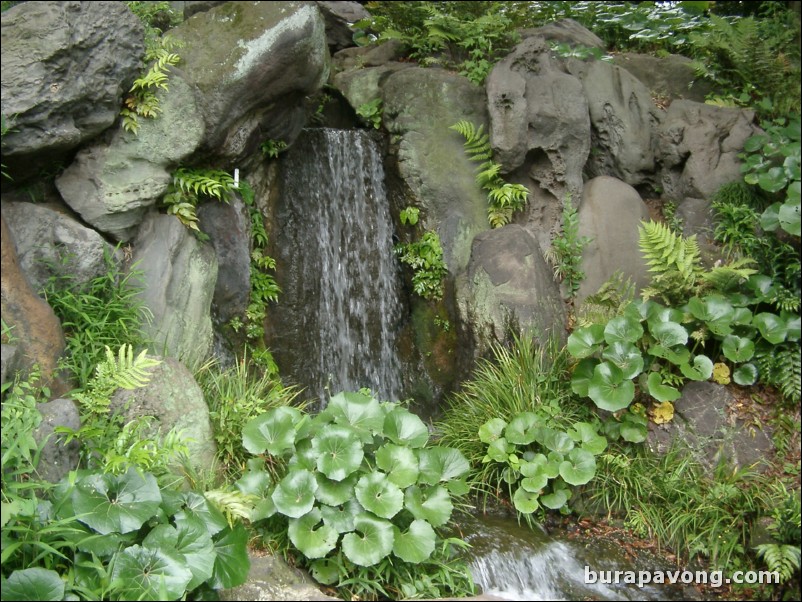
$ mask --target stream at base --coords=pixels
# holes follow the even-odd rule
[[[637,579],[640,571],[653,571],[673,572],[677,570],[675,566],[664,566],[652,557],[628,559],[620,546],[604,540],[578,541],[532,529],[512,518],[484,517],[460,517],[459,522],[462,538],[471,544],[471,571],[478,588],[485,594],[511,600],[687,600],[689,592],[689,585],[667,583],[662,585],[650,584],[640,588],[637,584],[625,583],[625,571],[635,571],[630,575]],[[615,571],[623,571],[619,575],[619,583],[609,583],[615,580]],[[684,576],[681,571],[674,576]]]

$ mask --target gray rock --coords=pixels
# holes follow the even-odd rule
[[[690,452],[712,473],[719,461],[724,461],[734,468],[754,466],[765,469],[764,459],[774,450],[770,435],[762,428],[757,428],[729,415],[728,410],[737,403],[730,390],[721,385],[709,382],[689,382],[683,389],[681,397],[674,402],[675,412],[673,420],[667,424],[658,426],[649,432],[648,443],[655,452],[665,453],[675,441],[686,444]]]
[[[568,194],[577,200],[582,190],[582,171],[590,150],[590,121],[588,115],[588,104],[583,93],[582,85],[578,79],[560,71],[550,58],[549,47],[542,38],[530,38],[519,44],[511,54],[494,67],[487,79],[487,92],[494,160],[501,164],[503,171],[509,172],[525,164],[530,178],[560,201]]]
[[[564,43],[574,46],[583,46],[603,50],[607,47],[602,39],[576,21],[569,18],[553,22],[541,27],[529,29],[523,29],[519,32],[522,38],[539,37],[551,42]]]
[[[707,95],[713,91],[713,86],[708,82],[697,78],[693,63],[690,58],[679,55],[671,55],[660,57],[651,55],[634,53],[622,53],[614,57],[614,64],[625,69],[638,79],[655,95],[668,98],[669,100],[682,99],[704,102]]]
[[[214,249],[209,245],[200,243],[175,216],[151,214],[144,221],[134,242],[133,262],[141,273],[130,282],[142,287],[141,299],[152,314],[152,321],[144,327],[147,334],[170,354],[191,366],[209,356],[212,342],[212,329],[210,311],[218,270]]]
[[[42,421],[33,434],[34,438],[39,445],[44,444],[41,452],[37,469],[38,475],[47,482],[57,483],[72,470],[78,469],[80,457],[80,443],[77,439],[65,444],[65,436],[55,434],[55,427],[67,427],[73,430],[77,430],[81,427],[79,411],[72,399],[59,398],[51,401],[37,404],[37,409],[42,417]]]
[[[118,129],[103,140],[80,151],[74,161],[56,181],[59,191],[67,204],[80,214],[89,224],[123,242],[130,239],[147,211],[166,192],[171,180],[170,170],[194,152],[203,138],[205,125],[192,88],[177,71],[173,71],[169,78],[169,91],[158,91],[162,113],[155,119],[139,118],[140,129],[137,135]]]
[[[224,3],[222,0],[190,0],[186,1],[171,1],[170,4],[172,9],[181,12],[186,20],[187,19],[199,12],[204,12],[209,10]]]
[[[582,252],[582,266],[585,276],[577,294],[577,302],[592,294],[618,270],[632,279],[638,290],[647,285],[650,279],[639,249],[639,223],[649,218],[648,209],[635,189],[620,180],[607,176],[600,176],[586,183],[578,212],[580,237],[588,237],[592,239]]]
[[[19,347],[15,345],[3,342],[1,347],[0,382],[5,383],[11,380],[14,376],[17,370],[18,353]]]
[[[40,292],[51,276],[69,277],[76,285],[84,284],[108,272],[106,257],[113,258],[115,249],[95,231],[87,228],[63,212],[50,207],[29,203],[8,203],[4,204],[4,214],[18,241],[17,250],[20,265],[34,289]]]
[[[112,397],[110,406],[113,411],[120,411],[126,423],[140,416],[152,416],[156,418],[153,427],[165,435],[173,428],[180,430],[189,449],[189,457],[194,466],[199,469],[213,469],[216,450],[216,445],[209,417],[209,410],[201,389],[188,369],[180,362],[172,358],[163,358],[160,364],[150,371],[150,381],[146,386],[133,390],[118,389]]]
[[[561,339],[565,336],[565,312],[559,289],[553,278],[551,269],[546,265],[536,239],[524,228],[514,223],[482,233],[475,237],[470,261],[459,302],[459,309],[463,323],[470,325],[476,355],[484,355],[492,342],[507,341],[511,334],[523,331],[529,332],[545,343],[551,335]]]
[[[467,267],[473,236],[488,229],[486,196],[475,183],[476,163],[470,161],[464,153],[462,136],[448,128],[463,118],[478,126],[487,123],[484,92],[464,77],[437,70],[410,68],[391,74],[382,87],[384,103],[384,125],[394,137],[398,169],[404,190],[396,190],[393,194],[407,196],[403,204],[420,206],[424,228],[437,230],[442,243],[445,262],[451,274],[459,273]]]
[[[708,198],[724,184],[742,180],[738,155],[742,151],[745,140],[760,131],[753,123],[754,112],[746,109],[717,107],[686,100],[673,102],[659,130],[659,146],[663,167],[661,178],[665,198],[681,199],[687,197]]]
[[[709,265],[721,257],[722,249],[715,243],[714,236],[715,223],[710,202],[704,199],[686,198],[677,206],[677,216],[681,218],[683,227],[682,234],[686,237],[696,235],[704,261]]]
[[[206,121],[206,134],[202,148],[203,153],[220,161],[238,161],[253,151],[266,139],[282,140],[289,143],[298,135],[306,120],[305,97],[316,93],[327,80],[329,56],[323,19],[316,5],[303,2],[227,2],[206,12],[196,14],[171,32],[171,36],[183,42],[181,67],[191,85],[198,89],[201,111]]]
[[[242,585],[229,589],[219,591],[220,601],[260,601],[264,600],[285,601],[302,601],[313,600],[317,601],[338,600],[322,593],[317,587],[314,581],[305,573],[288,565],[280,559],[269,555],[257,556],[250,554],[250,569],[247,582]]]
[[[353,33],[350,25],[364,18],[368,18],[370,14],[359,2],[343,1],[316,1],[325,19],[327,40],[329,48],[332,53],[344,48],[354,46]]]
[[[247,208],[240,198],[236,196],[228,203],[210,202],[202,205],[198,211],[200,229],[209,236],[217,257],[218,275],[213,298],[213,305],[217,319],[222,323],[226,323],[236,316],[243,317],[248,306],[250,294],[250,244],[251,234],[249,213]]]
[[[18,181],[64,158],[68,152],[111,126],[117,118],[124,93],[138,74],[144,49],[142,24],[122,2],[47,2],[23,2],[2,13],[2,99],[4,115],[12,117],[13,128],[2,138],[3,162]]]
[[[332,58],[332,68],[335,73],[356,69],[384,66],[395,61],[404,56],[405,50],[403,43],[397,40],[390,40],[381,44],[361,47],[346,48],[336,53]],[[398,63],[396,67],[410,67],[415,65],[411,63]],[[335,85],[339,86],[335,80]]]
[[[382,97],[382,88],[387,78],[398,71],[411,68],[412,64],[398,63],[390,63],[385,65],[348,70],[337,74],[333,79],[334,84],[341,92],[355,112],[364,104]]]
[[[568,70],[581,80],[588,103],[592,128],[592,151],[586,169],[590,176],[605,175],[616,177],[633,186],[651,181],[656,167],[657,129],[662,118],[661,114],[652,101],[650,92],[643,84],[626,70],[602,61],[590,61],[568,60]]]

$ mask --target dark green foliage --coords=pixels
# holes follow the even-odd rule
[[[394,249],[401,262],[409,266],[413,269],[412,283],[414,292],[425,299],[437,301],[443,298],[444,291],[444,279],[447,274],[447,268],[443,259],[443,252],[440,240],[436,231],[429,230],[424,233],[419,240],[408,243],[399,243]]]
[[[147,344],[142,327],[145,321],[150,319],[149,311],[142,303],[139,296],[141,288],[137,286],[138,273],[135,267],[124,274],[115,257],[106,254],[107,273],[84,284],[78,284],[72,275],[60,275],[51,277],[46,284],[44,291],[45,298],[61,322],[67,342],[67,353],[62,365],[77,382],[79,387],[84,387],[92,376],[95,366],[104,361],[107,347],[118,350],[126,342],[138,348]],[[71,260],[66,256],[63,260],[67,266]]]
[[[545,255],[546,259],[551,262],[556,278],[565,283],[569,298],[573,299],[576,295],[585,276],[584,272],[581,267],[583,249],[592,239],[579,236],[579,223],[577,211],[570,199],[566,198],[563,203],[561,232],[552,241],[552,245]]]
[[[226,202],[234,189],[234,179],[228,172],[218,169],[182,168],[176,170],[173,174],[173,179],[163,200],[169,214],[175,215],[183,224],[195,232],[200,233],[196,208],[204,197]]]
[[[796,344],[787,343],[778,347],[768,347],[759,349],[756,354],[756,361],[762,382],[774,386],[790,404],[797,406],[802,398],[802,355],[798,341]]]

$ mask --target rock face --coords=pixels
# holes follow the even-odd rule
[[[324,21],[316,5],[302,2],[227,2],[206,12],[196,14],[170,33],[174,38],[183,42],[181,67],[189,83],[198,90],[201,112],[206,122],[206,134],[202,147],[203,153],[223,161],[240,160],[266,139],[282,140],[289,143],[296,137],[306,120],[303,98],[318,91],[328,78],[328,51]]]
[[[580,80],[559,70],[550,57],[550,48],[543,38],[532,37],[519,44],[511,54],[494,67],[487,80],[487,93],[494,160],[502,165],[503,171],[510,172],[525,164],[530,178],[560,202],[567,194],[577,200],[582,191],[582,170],[590,150],[590,126],[588,107]]]
[[[662,184],[666,198],[681,199],[687,197],[708,198],[724,184],[741,180],[740,162],[737,156],[742,150],[745,140],[759,131],[753,124],[754,112],[745,109],[725,108],[685,100],[673,102],[659,130],[659,144],[663,161]]]
[[[144,48],[144,31],[139,19],[121,2],[48,2],[23,2],[2,13],[2,99],[4,116],[13,116],[11,129],[2,139],[3,161],[18,181],[64,158],[68,152],[111,126],[119,113],[123,94],[137,75]]]
[[[54,275],[68,277],[78,286],[106,273],[108,269],[105,257],[113,258],[115,248],[109,244],[95,231],[82,225],[60,211],[50,207],[29,203],[4,203],[3,212],[17,240],[17,253],[21,267],[35,291],[41,291],[49,278]]]
[[[329,48],[332,53],[344,48],[354,46],[353,31],[349,25],[370,16],[369,12],[359,2],[341,1],[318,1],[317,4],[325,18],[327,40]]]
[[[475,165],[463,153],[463,137],[448,128],[463,118],[477,125],[486,123],[483,92],[464,77],[439,71],[414,68],[400,71],[389,76],[381,89],[384,106],[384,123],[391,134],[398,136],[397,153],[398,172],[408,193],[408,198],[395,203],[399,210],[410,204],[421,206],[421,217],[426,228],[437,230],[443,244],[445,262],[451,274],[456,274],[467,266],[473,235],[488,229],[486,213],[487,202],[484,194],[475,183]]]
[[[112,410],[120,410],[126,423],[140,416],[154,416],[156,420],[154,427],[160,430],[162,435],[166,435],[171,429],[176,428],[182,431],[189,450],[189,457],[196,468],[209,469],[213,467],[216,450],[216,446],[209,417],[209,411],[201,390],[191,373],[183,364],[172,358],[164,358],[160,364],[151,370],[150,382],[145,386],[132,391],[120,389],[112,396],[111,405]]]
[[[196,150],[205,134],[205,124],[197,104],[193,90],[179,74],[174,72],[169,76],[169,91],[159,90],[161,114],[157,119],[139,118],[140,127],[137,135],[118,129],[102,140],[80,151],[73,162],[55,182],[64,200],[91,225],[121,241],[126,241],[133,237],[145,213],[166,192],[171,179],[171,171]]]
[[[607,176],[600,176],[586,183],[578,212],[580,237],[588,237],[592,239],[582,252],[582,269],[586,276],[577,294],[578,302],[592,294],[618,270],[631,277],[638,290],[649,283],[647,269],[639,250],[639,226],[641,221],[649,218],[648,210],[635,189],[620,180]]]
[[[604,51],[606,45],[603,40],[573,19],[568,18],[549,23],[541,27],[530,29],[525,29],[520,31],[521,36],[525,39],[531,37],[540,37],[546,40],[562,44],[563,43],[573,46],[579,45],[591,48],[597,48]]]
[[[512,224],[475,236],[471,258],[467,271],[464,294],[460,299],[460,312],[464,323],[472,325],[474,345],[478,356],[484,354],[490,341],[505,341],[511,332],[526,331],[544,342],[552,335],[561,340],[565,334],[565,316],[559,290],[533,236],[521,226]]]
[[[763,430],[744,424],[741,420],[729,418],[728,409],[734,406],[736,401],[731,392],[724,386],[708,382],[689,382],[683,389],[681,397],[675,402],[675,417],[670,423],[657,427],[649,433],[648,443],[653,450],[664,454],[676,439],[688,444],[691,453],[712,473],[719,461],[725,461],[734,468],[752,466],[772,452],[773,444],[769,435]]]
[[[43,386],[54,382],[57,363],[65,348],[65,341],[60,322],[46,302],[36,295],[19,264],[12,234],[7,226],[3,209],[2,226],[2,271],[1,284],[3,321],[9,326],[17,349],[13,366],[27,374],[36,366],[40,368]],[[55,387],[57,392],[61,392],[64,387]]]
[[[306,574],[289,566],[280,559],[272,556],[256,556],[250,555],[250,569],[247,582],[240,586],[219,591],[220,600],[227,601],[272,600],[277,601],[338,600],[322,593],[311,578]]]
[[[151,214],[143,223],[134,244],[133,262],[142,274],[130,280],[142,285],[141,299],[152,314],[152,321],[143,327],[149,336],[172,355],[191,365],[206,358],[210,352],[212,341],[212,329],[210,311],[218,270],[216,256],[211,245],[200,243],[174,216]]]
[[[57,483],[72,470],[77,470],[80,458],[80,442],[76,439],[66,445],[62,435],[55,434],[55,428],[62,426],[75,430],[81,428],[79,412],[74,402],[70,399],[59,398],[54,400],[38,404],[37,409],[42,417],[42,421],[34,432],[34,438],[40,445],[44,444],[40,457],[37,472],[43,480],[53,483]]]
[[[643,83],[654,95],[672,100],[681,99],[703,102],[708,94],[713,91],[712,85],[697,78],[692,60],[686,57],[678,55],[670,55],[662,57],[636,53],[623,53],[614,57],[614,64],[625,69]]]
[[[633,186],[648,181],[655,171],[657,141],[654,132],[661,119],[660,112],[652,102],[649,90],[625,69],[600,61],[583,62],[572,59],[569,63],[569,71],[581,80],[588,103],[592,128],[594,153],[591,154],[587,169],[590,176],[607,175],[616,177]]]

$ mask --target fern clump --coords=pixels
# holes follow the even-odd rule
[[[173,179],[163,200],[169,214],[174,215],[187,227],[199,233],[198,220],[196,209],[200,201],[201,196],[227,202],[230,194],[234,189],[234,178],[228,173],[222,170],[214,169],[200,169],[178,168],[173,175]]]
[[[506,182],[500,175],[501,165],[492,161],[492,150],[490,145],[489,137],[481,124],[477,129],[474,123],[462,120],[448,128],[458,132],[465,139],[464,148],[466,153],[472,161],[481,162],[477,169],[476,182],[488,194],[488,218],[490,225],[495,229],[511,222],[514,212],[522,210],[528,201],[529,191],[525,186]]]
[[[658,296],[669,303],[681,301],[691,296],[697,280],[703,272],[699,247],[695,235],[686,238],[674,233],[667,225],[651,221],[642,224],[639,230],[639,246],[653,276],[651,286],[644,290],[644,297]]]
[[[802,349],[798,343],[793,345],[788,343],[779,348],[772,347],[758,353],[756,358],[762,381],[777,388],[784,399],[797,406],[802,400]]]

